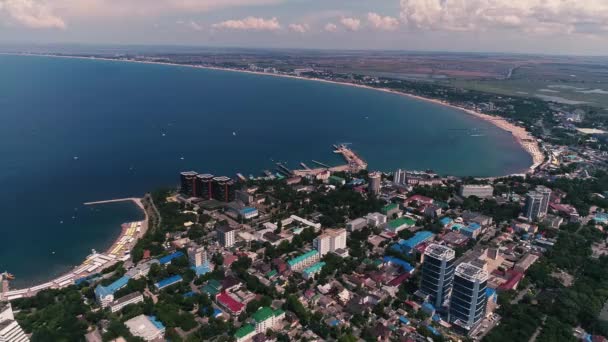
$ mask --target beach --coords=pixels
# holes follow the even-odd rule
[[[328,83],[337,85],[350,86],[365,89],[380,91],[398,95],[406,96],[411,98],[453,108],[488,122],[505,131],[511,133],[516,142],[532,157],[533,164],[528,168],[527,172],[531,173],[544,162],[545,157],[536,139],[524,128],[508,121],[504,118],[483,113],[455,105],[436,99],[429,98],[385,88],[374,87],[360,84],[344,82],[332,81],[323,79],[273,73],[268,73],[255,71],[200,65],[186,65],[175,63],[126,59],[121,59],[97,57],[92,57],[44,54],[9,54],[13,55],[38,56],[50,57],[82,59],[151,64],[203,69],[223,71],[244,73],[265,76],[279,77],[310,81]]]
[[[117,199],[84,203],[86,206],[91,205],[130,201],[137,205],[144,213],[144,220],[140,221],[130,222],[122,224],[121,232],[112,245],[103,253],[93,251],[81,264],[77,266],[71,271],[47,282],[26,288],[11,290],[3,294],[3,299],[10,300],[26,297],[30,297],[43,290],[50,289],[58,289],[70,286],[77,283],[80,279],[84,279],[94,276],[104,269],[122,261],[126,261],[130,259],[130,251],[137,241],[146,234],[148,227],[148,216],[141,198],[125,198],[123,199]]]

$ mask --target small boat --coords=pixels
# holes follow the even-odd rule
[[[232,131],[234,132],[232,132],[233,136],[236,136],[236,132]]]
[[[73,160],[77,160],[80,158],[78,156],[74,156],[73,159]]]

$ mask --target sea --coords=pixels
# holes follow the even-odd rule
[[[1,55],[0,64],[0,272],[5,270],[17,276],[11,287],[18,288],[49,280],[81,263],[91,250],[106,251],[120,231],[120,223],[142,219],[143,213],[130,202],[88,206],[84,202],[138,196],[158,188],[178,186],[180,171],[191,170],[235,177],[236,173],[258,176],[265,170],[275,170],[277,161],[298,169],[301,161],[313,167],[312,159],[336,166],[344,161],[332,151],[332,145],[346,143],[367,161],[370,169],[391,172],[399,168],[418,170],[431,169],[443,175],[496,176],[524,172],[533,161],[509,133],[456,109],[395,94],[341,85],[244,73],[162,65],[83,59]]]

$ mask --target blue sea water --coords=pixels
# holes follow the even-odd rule
[[[122,222],[139,219],[143,216],[134,205],[129,203],[84,207],[83,202],[141,195],[156,188],[177,185],[179,171],[189,169],[233,176],[237,171],[247,175],[275,168],[275,162],[283,161],[295,169],[302,160],[312,167],[312,159],[334,164],[343,162],[332,150],[331,144],[347,142],[368,161],[370,169],[388,171],[398,168],[434,170],[443,174],[482,176],[495,176],[524,171],[533,161],[506,131],[454,109],[389,93],[324,83],[239,73],[160,65],[29,56],[0,56],[0,271],[5,269],[17,276],[16,286],[49,279],[80,263],[92,248],[105,251],[118,233]]]

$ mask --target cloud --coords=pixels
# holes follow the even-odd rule
[[[608,1],[604,0],[400,0],[401,10],[400,16],[402,21],[411,28],[423,30],[466,31],[509,30],[518,30],[523,32],[548,34],[563,33],[596,33],[607,32],[605,25],[608,20]]]
[[[340,20],[341,24],[347,29],[351,31],[358,31],[361,26],[361,22],[360,20],[356,18],[345,17]]]
[[[337,26],[333,23],[327,23],[324,28],[325,31],[330,32],[336,32],[337,30]]]
[[[281,26],[276,17],[270,19],[266,19],[262,18],[249,16],[243,19],[237,20],[229,20],[218,23],[213,25],[213,28],[221,29],[240,30],[265,31],[274,31],[279,30]]]
[[[61,29],[65,29],[67,26],[64,19],[54,14],[50,7],[45,1],[23,0],[0,0],[0,14],[8,16],[9,20],[21,26],[36,29],[56,28]]]
[[[295,24],[295,23],[289,25],[289,29],[294,32],[300,33],[304,33],[309,31],[310,28],[308,24]]]
[[[376,13],[369,12],[367,18],[370,26],[376,29],[388,31],[393,31],[397,29],[399,25],[399,20],[396,18],[388,16],[382,16]]]
[[[196,22],[191,20],[189,21],[185,21],[179,20],[176,22],[179,26],[180,25],[184,26],[195,31],[203,31],[204,29],[204,27]]]

